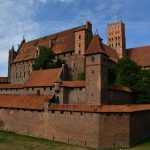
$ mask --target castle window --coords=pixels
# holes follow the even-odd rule
[[[50,90],[52,90],[52,87],[50,87]]]
[[[81,44],[79,42],[79,47],[81,47]]]
[[[93,55],[91,58],[92,63],[95,59],[95,57]]]
[[[117,47],[117,42],[116,45]]]
[[[94,74],[94,70],[92,70],[92,74]]]
[[[61,111],[60,114],[64,114],[64,111]]]
[[[117,36],[116,39],[117,41]]]
[[[46,87],[44,87],[44,92],[46,89]]]
[[[81,39],[81,35],[79,35],[79,39]]]
[[[34,88],[32,88],[32,91],[34,91]]]
[[[79,51],[79,54],[81,54],[81,51]]]

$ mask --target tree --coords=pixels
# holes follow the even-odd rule
[[[35,60],[35,62],[32,67],[33,67],[33,70],[47,69],[52,68],[58,68],[62,66],[62,64],[65,64],[65,61],[59,59],[55,60],[55,53],[49,48],[44,47],[40,47],[39,50],[39,55]]]
[[[150,103],[150,70],[141,70],[137,76],[137,82],[132,88],[137,98],[137,102],[140,103]]]
[[[84,71],[78,74],[78,80],[80,81],[81,80],[85,80],[86,76],[85,71]]]
[[[136,84],[137,80],[137,76],[140,71],[140,69],[141,67],[136,64],[136,63],[126,56],[122,58],[118,61],[117,66],[117,72],[116,83],[115,81],[116,85],[122,86],[126,86],[132,89],[132,86]]]

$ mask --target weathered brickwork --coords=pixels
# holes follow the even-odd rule
[[[138,142],[144,138],[150,135],[149,127],[150,123],[148,120],[149,116],[149,111],[145,111],[132,113],[90,113],[82,112],[60,111],[46,111],[26,110],[4,109],[0,108],[0,127],[2,130],[11,131],[21,134],[28,135],[45,138],[53,140],[65,142],[69,143],[73,143],[85,146],[99,148],[99,147],[103,148],[114,147],[128,147]]]

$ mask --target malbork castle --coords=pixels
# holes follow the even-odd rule
[[[108,34],[107,41],[107,45],[103,43],[102,39],[96,32],[93,36],[92,29],[92,25],[89,21],[84,25],[60,32],[27,42],[24,38],[16,51],[13,46],[9,51],[8,70],[8,77],[0,77],[0,130],[12,131],[21,134],[45,138],[53,140],[60,141],[82,145],[89,147],[101,148],[110,147],[129,147],[149,136],[150,136],[150,122],[149,118],[150,114],[150,105],[139,105],[135,104],[135,99],[130,89],[126,87],[121,87],[110,85],[108,83],[108,67],[116,62],[124,56],[127,56],[143,67],[143,69],[150,69],[150,46],[139,47],[126,49],[125,25],[122,21],[111,24],[108,24],[107,29]],[[41,46],[48,47],[52,49],[56,55],[56,59],[60,59],[65,60],[66,65],[62,65],[62,68],[32,71],[32,66],[39,55]],[[77,80],[79,75],[84,72],[86,75],[86,80],[80,81]]]

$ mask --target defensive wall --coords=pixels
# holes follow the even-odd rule
[[[150,123],[149,119],[150,111],[148,110],[140,110],[121,105],[115,106],[108,105],[106,106],[86,105],[82,106],[76,105],[69,105],[51,104],[48,108],[48,102],[43,109],[32,109],[6,108],[0,108],[0,126],[1,130],[10,131],[25,135],[40,137],[52,140],[60,141],[64,142],[77,144],[89,147],[96,147],[94,148],[103,147],[128,147],[142,140],[150,135],[150,131],[149,129]]]

